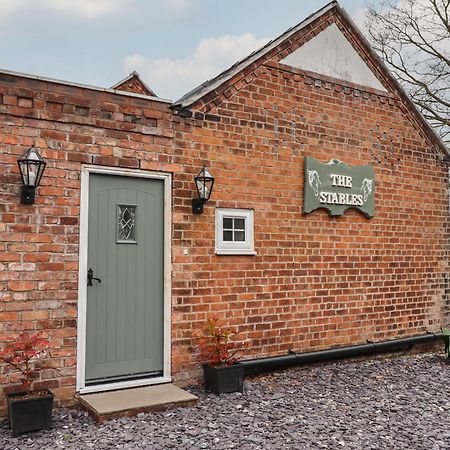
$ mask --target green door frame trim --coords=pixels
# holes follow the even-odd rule
[[[170,173],[116,168],[90,165],[84,165],[81,170],[80,221],[78,292],[77,350],[77,366],[76,391],[80,393],[88,393],[171,382],[171,219],[172,177]],[[108,175],[127,176],[137,178],[164,180],[164,325],[163,376],[146,379],[133,380],[86,386],[85,379],[86,333],[88,251],[88,223],[89,201],[89,177],[91,173]]]

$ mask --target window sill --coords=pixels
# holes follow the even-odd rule
[[[232,255],[237,256],[241,255],[246,256],[252,256],[257,255],[257,252],[253,250],[233,249],[216,249],[215,252],[216,255]]]

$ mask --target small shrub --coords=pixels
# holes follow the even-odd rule
[[[31,385],[33,381],[37,377],[41,367],[37,360],[43,356],[50,344],[48,340],[43,337],[42,332],[31,334],[25,332],[20,334],[15,341],[7,344],[4,350],[0,352],[0,360],[5,362],[20,372],[20,381],[25,391],[30,391]]]
[[[236,344],[233,340],[236,334],[229,328],[225,326],[216,318],[209,318],[204,328],[198,331],[196,334],[199,339],[198,345],[200,350],[200,358],[203,363],[216,366],[231,365],[235,363],[237,359],[236,356],[239,350]]]

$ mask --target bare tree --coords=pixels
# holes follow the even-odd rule
[[[435,129],[445,143],[450,144],[450,0],[383,0],[369,5],[366,26],[373,46],[394,74],[425,117]]]

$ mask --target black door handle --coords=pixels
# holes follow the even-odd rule
[[[88,283],[87,281],[87,286],[93,286],[92,281],[93,280],[95,280],[101,283],[101,279],[93,276],[94,274],[92,268],[89,268],[87,276]]]

